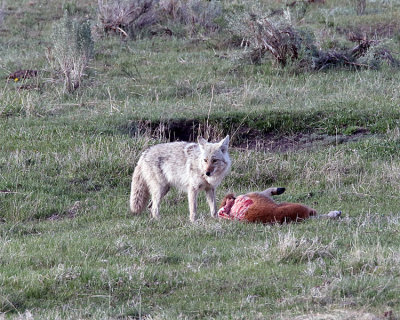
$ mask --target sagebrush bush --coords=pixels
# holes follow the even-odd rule
[[[161,33],[173,34],[174,32],[169,28],[172,26],[181,26],[186,34],[190,35],[202,32],[207,33],[216,31],[219,27],[217,20],[222,14],[222,8],[219,2],[214,0],[210,1],[196,0],[145,0],[98,0],[98,21],[97,30],[107,33],[112,32],[127,37],[135,38],[142,33],[156,34]]]
[[[161,14],[166,23],[173,24],[179,24],[183,25],[187,32],[187,33],[191,35],[199,33],[210,33],[218,30],[220,26],[217,21],[222,15],[222,5],[217,1],[213,0],[209,1],[197,0],[161,0],[160,3]]]
[[[359,63],[369,66],[376,69],[380,67],[385,60],[390,66],[399,66],[399,61],[393,57],[388,47],[388,41],[375,41],[373,45],[361,56],[359,58]]]
[[[80,21],[71,17],[66,12],[63,18],[54,25],[52,37],[52,47],[49,54],[48,59],[55,71],[60,73],[64,81],[64,91],[71,93],[80,87],[84,75],[87,69],[90,58],[93,56],[94,44],[91,33],[90,23],[87,21]]]
[[[385,60],[391,67],[399,67],[399,61],[394,57],[392,55],[390,51],[387,47],[385,41],[370,40],[365,37],[361,39],[349,39],[352,41],[358,43],[354,48],[338,50],[334,49],[325,51],[323,50],[315,51],[312,57],[311,69],[319,71],[330,68],[337,67],[366,68],[378,69]]]
[[[96,29],[102,29],[105,33],[112,32],[119,34],[125,37],[130,36],[135,37],[140,31],[159,22],[158,0],[98,0],[98,17],[99,23]]]
[[[314,36],[296,27],[292,21],[289,10],[285,10],[283,15],[276,16],[274,15],[259,16],[253,13],[247,13],[243,14],[238,18],[231,18],[230,24],[232,33],[239,36],[243,39],[242,44],[246,50],[245,57],[250,59],[251,63],[257,64],[261,63],[264,56],[269,52],[278,66],[284,67],[290,63],[298,70],[314,70],[319,71],[334,67],[369,68],[378,68],[382,61],[386,61],[389,65],[397,67],[400,63],[397,59],[393,57],[386,45],[381,41],[367,39],[366,36],[354,36],[349,38],[349,40],[358,44],[352,48],[342,48],[338,49],[334,48],[327,50],[317,49],[316,41]]]
[[[230,24],[234,33],[238,33],[243,39],[243,43],[250,48],[249,56],[252,63],[261,63],[262,59],[268,51],[279,65],[284,66],[290,61],[294,61],[300,58],[302,47],[306,44],[300,31],[293,26],[290,15],[290,11],[286,10],[284,16],[259,16],[254,13],[246,13],[238,19],[232,18]]]

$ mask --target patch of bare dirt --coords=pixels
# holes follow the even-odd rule
[[[343,134],[332,135],[317,133],[299,133],[288,135],[279,134],[272,132],[265,132],[244,126],[237,128],[231,127],[228,132],[231,136],[231,145],[236,148],[240,149],[263,150],[271,152],[282,153],[291,151],[308,150],[331,145],[336,145],[356,141],[372,135],[367,129],[360,128],[347,135]],[[124,133],[127,133],[133,136],[138,133],[146,134],[169,141],[196,141],[198,136],[202,136],[212,141],[220,139],[226,134],[227,131],[212,125],[208,126],[200,120],[176,120],[165,123],[133,123],[121,129]]]
[[[161,138],[170,141],[195,141],[196,137],[200,135],[205,136],[205,125],[198,120],[192,119],[183,120],[173,120],[166,122],[162,122],[140,121],[139,122],[133,121],[124,126],[119,129],[124,133],[134,136],[137,134],[148,134],[154,137]],[[215,131],[212,128],[208,131]]]
[[[336,145],[356,141],[371,135],[369,131],[365,129],[359,129],[359,130],[350,135],[339,134],[335,135],[331,135],[316,133],[299,133],[291,135],[276,135],[271,133],[260,135],[254,135],[249,138],[238,145],[233,146],[244,149],[252,149],[270,151],[268,152],[282,153],[292,151],[305,150],[309,150],[332,145]]]

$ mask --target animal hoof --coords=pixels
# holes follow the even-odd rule
[[[285,188],[279,187],[278,187],[276,192],[277,194],[278,195],[279,195],[285,192]]]

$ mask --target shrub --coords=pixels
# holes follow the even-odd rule
[[[102,28],[105,33],[113,32],[126,37],[129,35],[136,37],[137,33],[149,26],[156,24],[159,20],[158,4],[158,0],[98,0],[98,17],[100,24],[100,28]]]
[[[184,26],[190,35],[202,32],[205,33],[209,33],[217,31],[220,27],[217,21],[222,15],[222,8],[219,2],[214,0],[209,1],[199,0],[161,0],[160,5],[161,15],[165,21],[163,23],[180,24]]]
[[[262,59],[268,51],[279,65],[284,66],[290,61],[294,61],[298,59],[305,43],[302,33],[293,27],[290,17],[290,11],[286,10],[283,16],[260,17],[253,13],[247,14],[240,19],[232,20],[231,26],[233,26],[234,31],[239,32],[243,39],[245,44],[250,47],[249,57],[252,63],[261,63]],[[307,47],[312,48],[307,45]]]
[[[111,0],[107,1],[103,0],[98,0],[98,24],[97,29],[107,33],[111,32],[119,34],[126,37],[136,38],[140,33],[148,31],[152,34],[156,34],[160,32],[173,33],[168,26],[174,25],[183,26],[187,33],[192,34],[203,32],[207,33],[216,31],[220,26],[215,22],[222,14],[222,9],[220,3],[214,0],[209,1],[197,0]]]
[[[387,42],[383,41],[373,41],[373,44],[369,46],[365,53],[358,58],[359,63],[365,65],[369,66],[376,69],[380,67],[385,60],[389,66],[395,67],[399,67],[400,63],[397,59],[393,57],[390,50],[387,47]],[[369,40],[364,40],[367,41]]]
[[[387,49],[384,42],[376,40],[371,40],[364,37],[351,36],[349,40],[359,43],[354,47],[349,49],[339,50],[331,50],[325,51],[321,50],[315,53],[312,59],[312,64],[311,68],[318,71],[330,68],[344,66],[355,68],[371,68],[376,69],[380,67],[383,61],[385,61],[393,67],[399,67],[399,61],[393,57],[389,49]]]
[[[85,74],[90,58],[93,56],[94,44],[91,34],[90,24],[86,21],[81,21],[74,19],[65,12],[63,19],[54,25],[52,40],[53,45],[48,58],[53,68],[57,72],[61,73],[64,81],[64,91],[71,93],[81,86],[82,79]]]
[[[251,62],[257,64],[261,63],[266,53],[270,53],[278,65],[285,67],[290,61],[296,69],[305,70],[315,70],[319,71],[334,67],[369,68],[378,68],[383,60],[392,66],[398,67],[400,64],[398,60],[394,58],[389,50],[384,45],[382,41],[368,39],[364,37],[352,35],[349,40],[358,43],[352,48],[321,50],[317,50],[314,39],[305,32],[301,31],[292,24],[290,17],[290,13],[287,9],[282,16],[278,16],[260,17],[255,14],[246,14],[239,19],[235,19],[231,25],[233,33],[239,34],[242,38],[242,43],[246,49],[245,57],[249,57]]]

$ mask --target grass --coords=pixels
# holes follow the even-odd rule
[[[53,24],[63,17],[63,8],[95,20],[94,2],[28,1],[6,1],[6,17],[0,29],[0,133],[0,318],[33,319],[270,319],[339,319],[383,317],[385,312],[392,312],[393,318],[400,317],[399,255],[400,191],[398,70],[330,70],[325,72],[295,73],[290,66],[280,70],[268,59],[258,66],[245,64],[240,59],[243,49],[224,45],[228,33],[191,38],[165,36],[124,41],[111,36],[95,40],[95,55],[79,88],[71,94],[63,93],[63,80],[50,67],[46,55]],[[257,225],[215,220],[209,217],[205,199],[200,197],[199,222],[189,223],[186,195],[175,191],[168,194],[161,206],[161,221],[152,221],[147,213],[132,217],[127,210],[131,175],[141,152],[147,147],[165,140],[166,133],[159,125],[185,124],[184,130],[196,130],[187,125],[192,121],[212,128],[212,136],[233,135],[232,170],[217,191],[218,200],[230,190],[238,194],[275,185],[288,188],[279,200],[305,203],[322,213],[342,209],[344,217],[341,221],[314,220],[292,225]],[[399,14],[399,5],[392,1],[388,7],[367,3],[366,14],[358,17],[348,1],[338,1],[310,7],[299,24],[321,34],[326,32],[333,41],[346,41],[336,27],[352,29],[355,21],[374,27],[382,17],[389,23]],[[306,146],[308,137],[324,137],[325,141],[315,140],[312,148],[298,146],[281,153],[262,148],[248,149],[242,147],[255,134],[255,139],[289,139],[303,135]],[[39,78],[5,81],[8,73],[27,68],[39,70]],[[280,3],[272,2],[265,7],[280,8]],[[398,48],[399,38],[391,42],[392,49]],[[238,1],[235,5],[247,6],[250,2]]]

